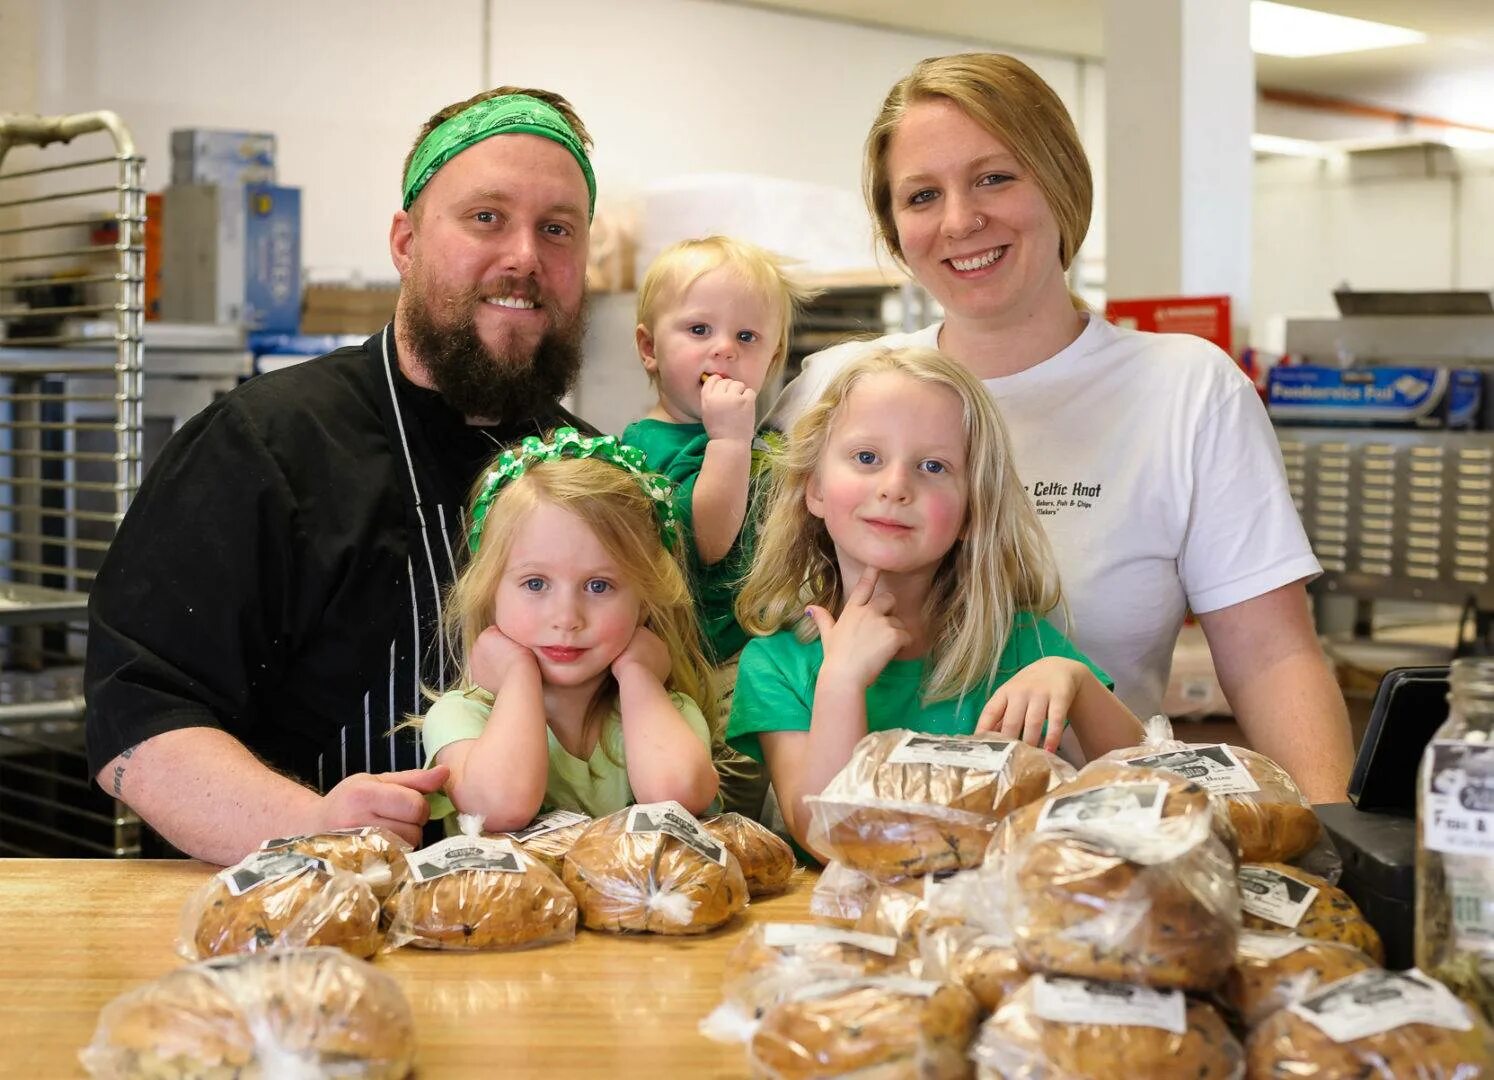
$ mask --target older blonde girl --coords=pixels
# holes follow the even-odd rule
[[[758,637],[743,652],[727,738],[738,751],[766,760],[788,827],[804,842],[803,796],[819,793],[867,731],[902,728],[947,735],[994,729],[1055,750],[1066,725],[1072,726],[1081,753],[1092,755],[1136,742],[1142,732],[1136,719],[1109,691],[1109,679],[1042,617],[1061,602],[1052,553],[1012,464],[1004,427],[987,392],[966,370],[934,349],[874,350],[843,368],[795,425],[777,459],[759,546],[738,602],[738,619]]]

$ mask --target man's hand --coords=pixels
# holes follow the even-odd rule
[[[448,769],[444,766],[378,774],[359,773],[347,777],[320,799],[314,831],[367,826],[384,827],[418,848],[421,839],[422,827],[429,817],[429,810],[424,794],[438,791],[447,779]]]
[[[629,668],[640,668],[663,684],[667,681],[671,671],[671,661],[667,648],[659,637],[645,626],[640,625],[623,651],[612,663],[611,668],[614,675],[621,680]]]
[[[489,626],[482,632],[474,645],[469,662],[471,675],[478,686],[496,696],[503,683],[517,668],[528,665],[538,671],[538,662],[531,650],[505,635],[495,626]]]
[[[868,566],[849,595],[839,618],[834,618],[823,608],[811,605],[806,611],[818,627],[824,650],[823,675],[831,671],[836,678],[849,680],[862,689],[870,686],[900,650],[910,644],[912,639],[901,620],[891,614],[896,602],[891,594],[874,592],[881,571]]]
[[[738,381],[713,374],[706,378],[701,391],[701,419],[709,439],[728,439],[751,443],[756,431],[756,392]]]

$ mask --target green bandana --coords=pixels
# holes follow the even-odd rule
[[[507,95],[481,101],[438,125],[422,141],[412,159],[404,181],[403,208],[407,210],[438,170],[460,152],[492,136],[513,133],[537,135],[554,141],[567,149],[581,168],[589,192],[588,219],[595,213],[596,183],[592,167],[582,142],[563,115],[551,105],[527,95]]]
[[[474,555],[478,551],[485,521],[496,495],[506,483],[518,479],[535,463],[571,458],[596,458],[628,471],[653,502],[665,545],[672,548],[677,532],[677,521],[672,499],[673,485],[668,479],[650,470],[642,450],[620,442],[614,435],[586,437],[570,426],[555,429],[553,442],[545,443],[535,436],[524,437],[517,450],[506,450],[501,453],[485,475],[483,486],[473,505],[468,536],[469,549]]]

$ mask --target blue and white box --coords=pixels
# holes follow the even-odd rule
[[[243,322],[248,330],[295,334],[299,330],[301,309],[301,192],[299,188],[255,184],[245,187],[245,260]]]
[[[241,325],[250,330],[294,333],[299,330],[301,281],[300,223],[301,190],[271,185],[226,186],[214,185],[185,185],[168,187],[164,195],[161,313],[169,321]]]
[[[1483,372],[1477,369],[1411,366],[1386,366],[1346,369],[1307,365],[1272,367],[1268,379],[1267,409],[1273,421],[1280,424],[1457,429],[1480,428],[1484,388]]]
[[[276,179],[276,139],[272,133],[205,129],[178,129],[171,132],[172,184],[177,185],[210,184],[239,187],[251,183],[274,183]]]

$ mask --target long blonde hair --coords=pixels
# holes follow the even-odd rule
[[[534,463],[500,490],[487,515],[479,547],[448,591],[444,609],[444,631],[449,648],[462,658],[457,691],[476,688],[469,661],[478,638],[494,621],[494,598],[521,524],[541,502],[571,512],[588,527],[641,600],[641,620],[665,645],[672,665],[666,687],[696,701],[715,737],[720,728],[713,680],[700,643],[680,545],[672,552],[663,542],[653,502],[633,475],[617,466],[595,459],[565,458]],[[609,673],[588,709],[585,724],[587,738],[616,706],[618,687]],[[467,505],[471,508],[482,488],[487,469],[480,474]]]
[[[891,88],[867,136],[864,153],[863,192],[880,240],[900,263],[902,252],[893,212],[887,154],[892,138],[910,105],[924,101],[946,99],[1002,142],[1032,175],[1059,227],[1061,267],[1067,271],[1086,235],[1092,214],[1093,182],[1090,166],[1074,123],[1058,95],[1030,67],[1011,56],[993,53],[967,53],[925,59]]]
[[[989,683],[997,673],[1000,657],[1019,610],[1046,614],[1062,602],[1057,569],[1051,548],[1015,470],[1006,429],[986,388],[962,366],[938,350],[926,348],[880,348],[847,365],[833,378],[820,399],[795,422],[784,447],[773,456],[765,514],[751,568],[736,604],[738,622],[751,633],[765,636],[798,623],[801,640],[811,640],[817,632],[813,622],[802,617],[806,604],[820,605],[838,616],[845,597],[833,541],[823,521],[808,511],[805,490],[819,464],[832,427],[857,383],[873,374],[894,373],[954,392],[962,403],[962,427],[967,449],[968,492],[964,532],[938,566],[924,609],[931,645],[923,695],[927,702],[959,697]]]

